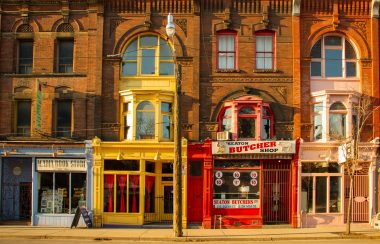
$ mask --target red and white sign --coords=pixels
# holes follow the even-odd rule
[[[251,178],[256,179],[258,175],[259,174],[255,171],[252,171],[250,174]]]
[[[233,181],[233,185],[238,186],[240,185],[240,180],[238,179],[234,179]]]
[[[256,179],[252,179],[251,178],[250,183],[252,186],[256,186],[258,182],[257,181]]]
[[[295,141],[217,141],[212,143],[212,154],[250,154],[254,153],[259,154],[295,154]]]
[[[235,171],[234,173],[233,171],[233,177],[236,179],[240,178],[240,172],[239,171]]]
[[[215,185],[220,186],[223,184],[223,180],[221,179],[216,179],[215,181]]]
[[[223,174],[221,171],[216,171],[215,175],[217,179],[218,177],[218,179],[222,178]]]
[[[214,208],[259,208],[260,206],[260,200],[258,199],[215,199],[214,198],[213,203]]]

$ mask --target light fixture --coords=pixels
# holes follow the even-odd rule
[[[161,159],[160,153],[157,151],[157,153],[155,155],[154,160],[157,161]]]
[[[117,160],[123,160],[123,152],[122,154],[119,150],[119,154],[117,156]]]
[[[167,17],[167,22],[168,22],[166,26],[166,31],[167,35],[171,38],[175,35],[175,26],[173,21],[173,17],[171,13],[169,13]]]

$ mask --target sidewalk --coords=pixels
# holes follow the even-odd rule
[[[99,240],[124,240],[165,241],[169,240],[184,241],[231,241],[288,240],[332,239],[380,239],[380,230],[376,230],[370,227],[356,226],[352,226],[352,235],[348,237],[344,236],[345,227],[332,227],[310,228],[299,229],[287,228],[275,228],[271,229],[267,228],[259,229],[183,229],[183,237],[179,238],[174,238],[172,229],[154,229],[108,228],[90,229],[82,228],[72,229],[68,228],[46,227],[0,226],[0,239],[18,238],[19,239],[76,239]]]

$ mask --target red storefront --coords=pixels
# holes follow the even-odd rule
[[[296,227],[297,219],[297,189],[298,159],[297,155],[299,143],[295,141],[215,141],[207,140],[201,144],[189,144],[188,151],[189,174],[188,181],[189,188],[188,195],[188,222],[202,222],[203,228],[255,228],[260,227],[264,224],[291,224]]]

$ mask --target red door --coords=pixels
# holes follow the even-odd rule
[[[187,214],[188,222],[202,222],[203,214],[203,174],[202,176],[203,170],[203,166],[202,162],[189,162],[189,169],[188,176],[189,174],[187,185]]]

